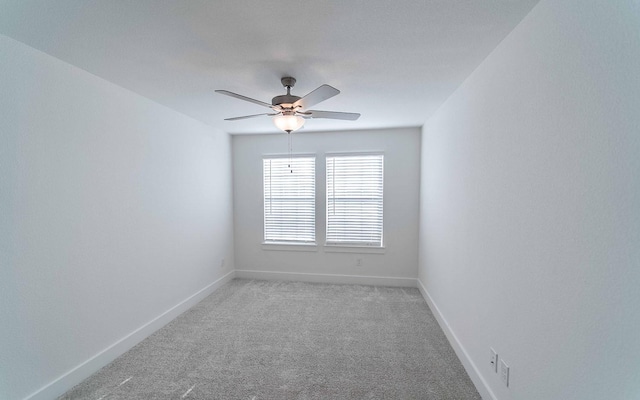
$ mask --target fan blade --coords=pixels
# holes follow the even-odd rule
[[[254,99],[238,94],[225,90],[215,90],[215,92],[246,101],[270,108],[272,108],[271,104]]]
[[[308,118],[322,118],[329,119],[350,120],[356,120],[360,117],[360,113],[354,113],[340,112],[328,111],[310,110],[301,114],[301,116]]]
[[[263,113],[261,114],[249,115],[245,116],[235,117],[225,119],[225,121],[232,121],[246,119],[262,116],[274,116],[279,114],[271,113]]]
[[[341,92],[337,89],[331,86],[324,84],[317,88],[300,99],[293,104],[294,108],[300,106],[304,110],[305,110],[323,101],[335,96]]]

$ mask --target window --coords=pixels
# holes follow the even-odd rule
[[[280,158],[263,158],[264,200],[264,243],[315,243],[315,157],[282,157]]]
[[[327,224],[326,241],[327,245],[348,245],[382,247],[383,241],[383,155],[326,156],[327,192]]]

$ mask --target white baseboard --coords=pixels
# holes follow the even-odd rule
[[[236,277],[247,279],[272,280],[295,281],[324,283],[347,284],[356,284],[382,286],[407,287],[416,287],[416,278],[386,277],[331,274],[299,273],[268,271],[244,270],[236,270]]]
[[[436,304],[421,281],[417,279],[417,286],[432,312],[436,318],[440,326],[466,371],[481,396],[483,400],[497,400],[497,398],[488,385],[480,373],[476,365],[470,358],[464,347],[460,342],[455,334],[452,330]]]
[[[156,331],[196,304],[235,277],[235,271],[232,271],[208,285],[155,318],[151,321],[137,329],[87,360],[25,398],[24,400],[47,400],[54,399],[63,394],[106,365],[130,349]]]

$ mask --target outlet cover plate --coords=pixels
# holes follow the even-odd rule
[[[500,373],[501,379],[508,388],[509,385],[509,367],[504,360],[501,360],[500,365]]]

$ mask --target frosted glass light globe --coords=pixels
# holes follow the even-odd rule
[[[304,125],[305,121],[303,117],[292,115],[280,115],[273,118],[274,124],[281,130],[289,133],[294,131],[300,128]]]

